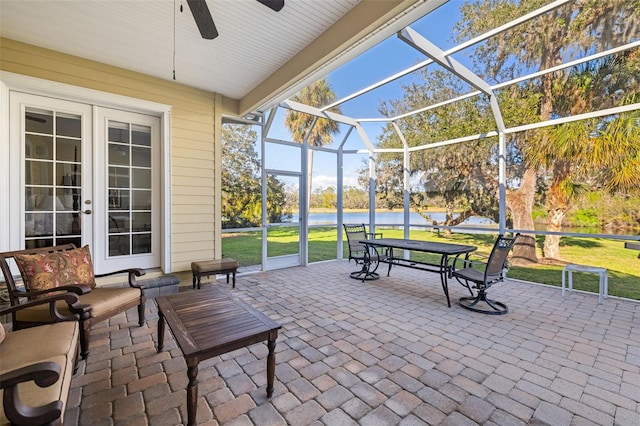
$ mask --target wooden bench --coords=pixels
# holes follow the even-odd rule
[[[235,289],[236,281],[236,273],[240,263],[236,260],[231,258],[222,258],[222,259],[194,262],[191,263],[191,267],[193,275],[193,288],[197,288],[200,289],[202,276],[207,276],[218,274],[226,274],[227,283],[229,283],[229,275],[232,274],[232,285]]]

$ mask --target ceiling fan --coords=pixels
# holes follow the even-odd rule
[[[218,36],[218,32],[213,21],[211,14],[205,0],[186,0],[189,6],[197,26],[201,34],[204,39],[213,39]],[[284,0],[256,0],[276,12],[280,11],[284,6]]]

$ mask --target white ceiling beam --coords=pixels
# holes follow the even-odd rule
[[[504,24],[478,36],[460,44],[444,52],[447,56],[465,49],[469,47],[508,30],[514,27],[555,9],[567,3],[575,1],[576,0],[557,0],[549,4],[522,16],[522,17],[512,20]]]
[[[558,71],[578,65],[610,55],[635,48],[640,46],[640,41],[636,41],[624,45],[613,48],[562,64],[543,70],[539,71],[491,86],[492,90],[500,89],[517,83],[535,78],[545,74]],[[428,106],[393,117],[369,118],[362,118],[356,119],[360,122],[388,122],[404,118],[442,106],[480,94],[480,91],[474,91],[459,97]]]
[[[433,109],[453,103],[462,100],[472,97],[476,96],[482,93],[481,91],[474,91],[449,100],[434,104],[409,112],[396,116],[388,120],[393,121],[398,120]]]
[[[417,151],[439,147],[449,145],[475,140],[483,139],[485,138],[497,136],[499,135],[497,131],[491,131],[489,132],[467,136],[449,140],[436,142],[410,148],[409,151]]]
[[[316,107],[309,106],[289,99],[280,103],[281,107],[294,110],[317,117],[324,118],[345,124],[353,126],[369,150],[372,151],[375,149],[374,145],[369,138],[365,130],[357,121],[350,117],[327,111],[323,111]]]
[[[410,27],[407,27],[398,32],[398,37],[417,50],[421,52],[457,76],[486,94],[491,95],[492,91],[490,85],[455,59],[451,57],[447,57],[441,49]]]
[[[624,112],[628,112],[640,109],[640,103],[634,103],[636,104],[625,105],[592,112],[580,114],[572,116],[549,120],[543,122],[513,127],[505,129],[505,133],[509,134],[519,132],[545,127],[553,126],[562,124],[572,122],[605,116],[610,115],[619,114]]]
[[[376,152],[375,151],[375,147],[374,145],[369,138],[368,135],[362,126],[358,123],[356,123],[355,128],[358,134],[365,144],[370,153]]]
[[[517,83],[535,78],[543,75],[575,66],[610,55],[637,47],[640,47],[640,40],[613,48],[578,59],[539,71],[504,82],[492,86],[492,89],[497,89],[509,86]]]
[[[328,119],[353,126],[355,126],[358,124],[356,120],[351,117],[336,113],[328,111],[322,111],[321,109],[307,105],[288,99],[279,104],[280,107],[301,112],[314,116]]]
[[[433,59],[428,59],[419,63],[393,75],[388,77],[373,84],[338,100],[322,108],[322,110],[327,110],[332,108],[373,90],[384,85],[402,77],[411,73],[432,63],[433,63]]]
[[[451,57],[447,57],[443,51],[420,34],[408,26],[397,34],[399,38],[431,58],[443,67],[489,96],[490,100],[490,104],[498,130],[503,131],[505,127],[497,99],[490,85],[481,78],[455,59]]]
[[[549,4],[509,22],[503,25],[453,47],[444,52],[445,56],[451,55],[483,41],[493,36],[497,35],[514,27],[561,6],[574,0],[557,0]],[[433,59],[428,59],[419,63],[371,85],[365,88],[346,96],[322,108],[324,110],[332,108],[373,90],[395,80],[407,75],[432,63]]]

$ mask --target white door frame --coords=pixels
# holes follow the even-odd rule
[[[302,232],[304,219],[302,206],[303,202],[301,195],[303,181],[301,173],[288,171],[263,169],[263,173],[264,179],[263,184],[263,188],[267,187],[266,183],[269,176],[280,176],[298,178],[299,204],[298,209],[299,213],[298,228],[299,241],[297,253],[293,254],[277,256],[269,256],[268,249],[268,231],[271,226],[267,222],[266,207],[268,204],[268,195],[266,189],[263,192],[263,196],[262,203],[265,208],[263,208],[262,262],[264,270],[272,270],[298,266],[304,266],[303,261],[306,250],[308,237]]]
[[[133,98],[27,76],[4,71],[0,71],[0,193],[9,194],[10,187],[9,158],[9,124],[10,120],[9,93],[14,91],[88,104],[103,107],[123,110],[156,116],[160,118],[161,180],[160,190],[161,204],[161,224],[162,228],[161,245],[161,268],[166,273],[171,272],[171,253],[170,249],[171,233],[171,176],[170,149],[171,109],[169,105]],[[0,203],[0,235],[5,236],[10,235],[11,226],[19,226],[10,221],[11,199]],[[0,241],[0,250],[4,251],[22,248],[22,241],[2,237]]]

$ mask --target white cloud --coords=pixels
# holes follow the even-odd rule
[[[312,184],[312,190],[319,188],[337,187],[337,177],[328,175],[317,175],[313,177]],[[349,186],[360,187],[357,175],[345,175],[343,178],[343,186]]]

